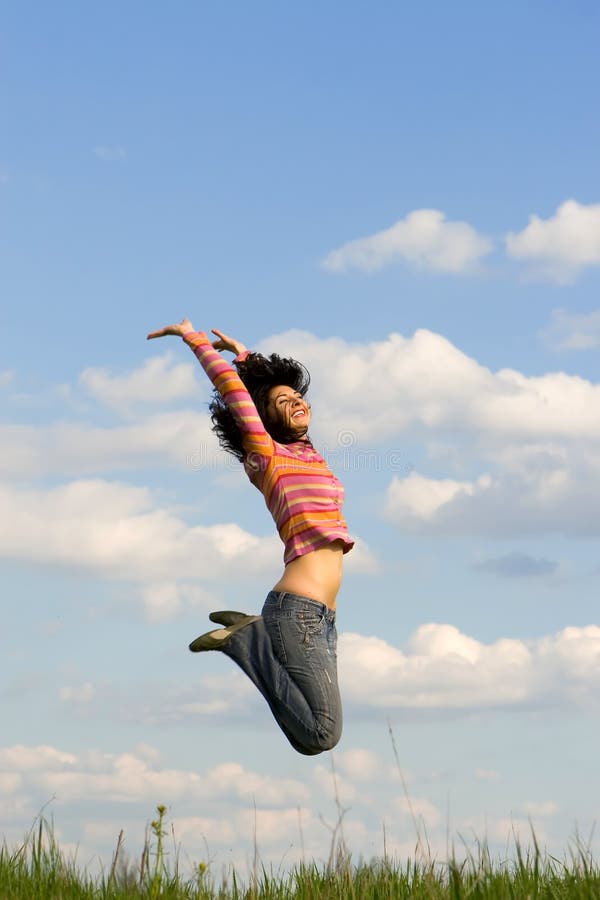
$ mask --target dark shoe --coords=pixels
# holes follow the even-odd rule
[[[190,643],[189,648],[193,652],[199,652],[211,650],[219,650],[223,648],[229,640],[233,634],[250,624],[261,618],[261,616],[257,616],[243,615],[243,618],[237,621],[236,623],[224,628],[211,631],[200,636]]]
[[[209,618],[211,621],[224,626],[230,626],[235,624],[247,616],[241,612],[225,610],[226,611],[218,611],[209,613]]]

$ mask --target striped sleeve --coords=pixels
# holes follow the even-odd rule
[[[184,341],[190,347],[230,411],[242,435],[242,441],[245,452],[271,457],[274,452],[274,442],[266,430],[251,397],[236,371],[213,347],[205,332],[188,332],[182,336]]]

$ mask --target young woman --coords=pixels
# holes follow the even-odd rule
[[[304,367],[294,360],[248,352],[244,345],[213,328],[218,340],[211,342],[204,332],[196,332],[188,318],[148,335],[149,339],[172,335],[181,336],[195,354],[217,390],[210,407],[214,427],[222,447],[236,456],[243,464],[250,481],[262,492],[285,546],[283,575],[268,594],[260,616],[228,611],[210,613],[210,620],[225,627],[205,633],[190,644],[191,651],[220,650],[234,660],[263,694],[284,734],[299,753],[313,755],[335,747],[342,733],[342,711],[337,679],[335,600],[341,584],[343,555],[353,547],[342,513],[343,487],[308,439],[311,410],[305,398],[310,379]],[[237,371],[220,356],[218,349],[234,352]]]

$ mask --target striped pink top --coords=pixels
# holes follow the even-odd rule
[[[330,470],[325,461],[306,439],[284,444],[274,441],[265,428],[252,399],[234,368],[215,350],[204,332],[189,332],[182,338],[191,348],[233,415],[242,435],[242,441],[245,454],[244,468],[250,480],[260,490],[273,517],[284,545],[284,561],[286,565],[294,559],[338,540],[342,541],[344,554],[355,545],[348,535],[346,522],[342,515],[344,492],[342,484]]]

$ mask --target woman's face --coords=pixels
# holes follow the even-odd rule
[[[305,436],[310,423],[310,406],[300,394],[288,386],[279,385],[270,389],[267,409],[270,418],[286,431],[299,437]]]

